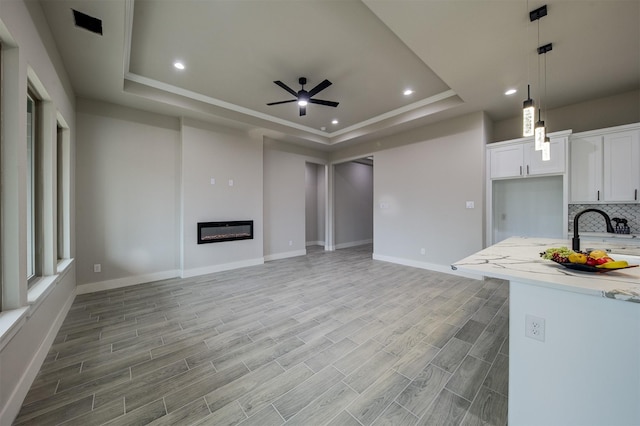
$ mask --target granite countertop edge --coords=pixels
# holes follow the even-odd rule
[[[452,269],[472,274],[503,279],[565,291],[635,303],[640,303],[640,267],[600,273],[581,272],[568,269],[551,261],[540,258],[540,253],[551,247],[571,247],[570,240],[542,238],[512,237],[478,252],[451,265]],[[635,256],[640,255],[637,245],[627,249],[623,244],[618,247],[609,247],[613,253]]]

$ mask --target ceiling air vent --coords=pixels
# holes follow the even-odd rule
[[[88,15],[73,9],[72,10],[76,26],[87,30],[100,35],[103,35],[102,28],[102,20]]]

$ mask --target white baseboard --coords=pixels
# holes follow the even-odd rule
[[[77,294],[83,294],[126,287],[139,284],[178,277],[180,275],[179,270],[169,270],[160,272],[140,275],[86,284],[80,285],[77,286]]]
[[[306,244],[307,248],[309,246],[324,246],[325,244],[325,242],[323,241],[307,241]]]
[[[338,244],[335,245],[335,249],[340,249],[358,246],[367,244],[371,244],[373,243],[373,239],[367,239],[365,240],[355,241],[346,243],[342,243]]]
[[[262,256],[261,258],[251,259],[223,264],[207,266],[205,267],[190,269],[182,271],[181,278],[186,278],[214,273],[224,271],[246,267],[260,265],[264,264],[264,259]]]
[[[265,256],[264,259],[266,261],[270,261],[277,260],[294,257],[301,256],[303,256],[307,254],[307,250],[298,250],[294,251],[286,252],[282,253],[278,253]]]
[[[485,278],[480,275],[466,273],[456,270],[452,270],[450,266],[426,262],[422,262],[413,260],[388,256],[380,255],[374,253],[372,257],[373,259],[417,268],[440,272],[463,277],[478,280],[482,280]]]
[[[0,413],[0,425],[7,425],[12,424],[19,412],[23,402],[49,351],[58,332],[66,316],[72,305],[76,295],[76,291],[73,291],[68,298],[58,313],[55,319],[23,374],[19,382],[7,400],[7,402]]]

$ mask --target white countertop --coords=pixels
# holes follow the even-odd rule
[[[597,273],[582,272],[568,269],[549,260],[542,259],[539,254],[552,247],[571,247],[571,240],[557,239],[512,237],[452,264],[452,269],[468,273],[537,285],[562,290],[625,301],[640,303],[640,267]],[[622,241],[619,245],[593,248],[610,248],[612,253],[636,256],[640,253],[640,248],[636,245],[627,248]]]

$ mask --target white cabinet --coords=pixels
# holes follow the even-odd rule
[[[523,145],[521,144],[501,147],[492,148],[488,148],[490,168],[490,177],[493,179],[499,178],[518,177],[523,176]]]
[[[550,161],[542,161],[542,151],[535,151],[535,146],[533,142],[524,145],[524,162],[527,175],[534,176],[546,174],[559,174],[565,172],[566,157],[565,152],[567,137],[560,138],[550,138]]]
[[[604,135],[603,142],[604,165],[603,169],[604,201],[625,202],[637,202],[640,183],[640,131],[628,131],[612,134]]]
[[[566,158],[565,153],[566,137],[561,137],[557,138],[550,138],[551,161],[542,161],[542,152],[535,150],[534,142],[529,139],[525,139],[503,143],[496,144],[487,148],[488,153],[489,173],[491,179],[498,179],[519,177],[536,176],[548,174],[560,174],[565,172],[565,166]]]
[[[638,190],[640,190],[640,129],[635,126],[623,126],[619,127],[575,134],[571,136],[570,149],[570,203],[598,203],[621,202],[634,203],[638,202]]]
[[[603,160],[602,136],[584,136],[572,135],[570,145],[570,194],[571,202],[582,203],[588,203],[602,201],[602,188],[603,174],[602,170]]]

